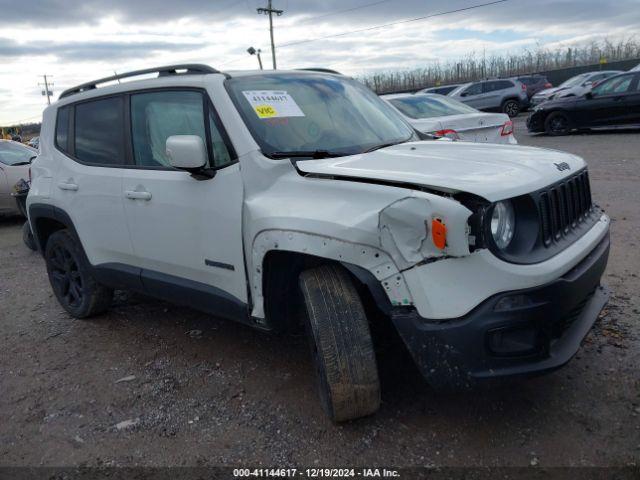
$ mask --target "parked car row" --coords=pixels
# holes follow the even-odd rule
[[[556,99],[549,100],[535,107],[527,120],[527,127],[530,132],[536,133],[545,132],[550,135],[565,135],[575,130],[605,128],[640,127],[640,71],[631,71],[607,78],[582,95],[562,96]]]

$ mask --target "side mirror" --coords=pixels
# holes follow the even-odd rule
[[[467,92],[463,92],[459,95],[462,97],[465,97],[469,95]]]
[[[585,93],[585,98],[590,100],[594,98],[594,94],[590,91]]]
[[[195,135],[174,135],[166,139],[166,153],[168,157],[170,165],[175,168],[189,172],[195,179],[200,180],[209,179],[215,176],[216,170],[206,167],[208,159],[206,146],[202,138]]]
[[[189,171],[201,169],[206,165],[207,159],[206,147],[201,137],[194,135],[175,135],[167,138],[166,143],[166,152],[170,165],[175,168]]]
[[[588,81],[583,84],[584,87],[589,87],[593,86],[593,82],[592,81]]]

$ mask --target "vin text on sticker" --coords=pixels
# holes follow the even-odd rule
[[[292,117],[304,117],[304,114],[295,101],[286,91],[242,91],[259,118]]]

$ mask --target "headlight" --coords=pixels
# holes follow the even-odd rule
[[[497,247],[501,250],[503,250],[507,248],[513,239],[515,227],[515,213],[511,201],[499,201],[494,205],[492,213],[490,226],[493,239]]]

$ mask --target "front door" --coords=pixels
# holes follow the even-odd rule
[[[142,280],[146,289],[164,297],[190,291],[189,298],[171,298],[207,310],[216,310],[214,303],[206,304],[217,294],[226,295],[231,302],[247,303],[247,295],[242,244],[242,218],[243,186],[238,162],[217,116],[204,91],[192,89],[172,90],[130,94],[129,99],[134,168],[124,171],[122,193],[137,264],[143,269]],[[189,173],[171,168],[166,153],[166,139],[173,135],[200,135],[208,147],[209,167],[216,170],[215,177],[208,179],[197,179]]]

